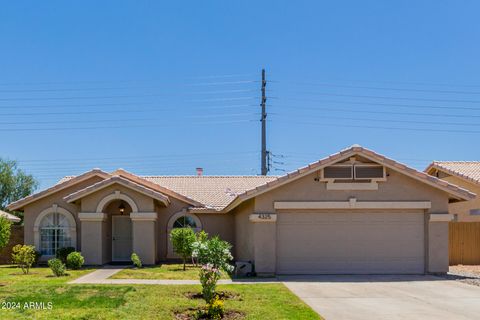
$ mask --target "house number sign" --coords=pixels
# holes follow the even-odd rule
[[[264,220],[271,220],[272,218],[270,213],[259,213],[258,216],[259,219]]]

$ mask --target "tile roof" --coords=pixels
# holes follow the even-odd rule
[[[276,179],[278,177],[272,176],[142,176],[142,178],[160,185],[171,190],[184,195],[208,206],[217,209],[223,208],[233,201],[237,195]]]
[[[3,217],[12,222],[20,222],[21,220],[20,218],[16,216],[9,213],[5,212],[1,210],[0,211],[0,217]]]
[[[352,145],[352,146],[329,156],[281,176],[276,178],[271,181],[242,193],[231,203],[224,209],[230,210],[243,201],[251,198],[306,175],[324,167],[348,158],[354,155],[361,155],[373,161],[395,170],[425,183],[440,189],[463,200],[469,200],[477,196],[468,190],[447,182],[415,169],[359,145]]]
[[[430,172],[435,169],[460,177],[475,183],[480,183],[480,161],[433,161],[425,170],[425,172]]]

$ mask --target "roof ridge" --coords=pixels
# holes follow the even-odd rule
[[[238,178],[269,178],[276,178],[280,176],[267,176],[247,175],[204,175],[200,176],[194,175],[140,175],[138,176],[143,178],[154,177],[158,177],[179,178]]]

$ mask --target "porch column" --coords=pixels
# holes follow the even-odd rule
[[[430,214],[429,217],[427,233],[428,231],[428,256],[427,273],[447,273],[449,269],[449,256],[448,252],[449,248],[449,222],[454,219],[452,214]]]
[[[132,221],[132,234],[133,240],[132,247],[134,252],[139,256],[143,264],[152,265],[156,263],[157,257],[157,239],[156,230],[157,212],[133,212],[129,215]]]
[[[85,259],[85,264],[90,265],[100,265],[106,262],[104,254],[106,223],[105,223],[107,214],[101,213],[80,212],[78,216],[81,222],[81,244],[82,254]]]
[[[277,215],[270,213],[261,213],[259,214],[251,214],[249,217],[250,222],[253,223],[253,232],[254,254],[255,271],[261,276],[267,276],[275,274],[276,270],[276,225]]]

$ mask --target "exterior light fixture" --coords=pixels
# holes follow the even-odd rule
[[[119,206],[118,208],[121,215],[123,215],[123,214],[125,210],[125,206],[123,202],[119,205]]]

